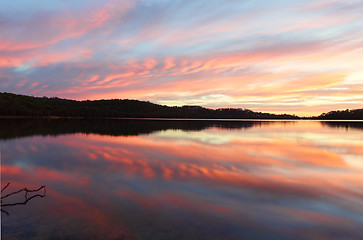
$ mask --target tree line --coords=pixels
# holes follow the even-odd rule
[[[296,115],[284,114],[275,114],[250,111],[249,109],[233,108],[210,109],[199,106],[193,106],[171,107],[152,103],[147,101],[143,101],[126,99],[97,100],[89,101],[91,100],[80,101],[63,99],[56,97],[38,97],[28,96],[10,93],[0,93],[0,116],[15,116],[38,117],[52,117],[50,116],[65,117],[98,118],[168,118],[197,119],[302,119]],[[322,120],[335,119],[363,119],[363,109],[347,110],[341,111],[332,111],[313,118]]]
[[[328,120],[348,120],[346,119],[353,120],[363,120],[363,109],[356,109],[352,110],[346,109],[347,110],[343,110],[331,111],[327,113],[324,113],[317,117],[317,119]]]
[[[39,117],[48,116],[71,117],[100,118],[111,118],[115,117],[126,118],[190,118],[203,119],[298,119],[296,115],[283,114],[279,115],[275,114],[256,112],[247,109],[235,108],[210,109],[197,106],[192,106],[172,107],[150,103],[152,102],[125,99],[125,100],[116,99],[108,100],[91,100],[80,101],[63,99],[56,97],[37,97],[21,95],[9,93],[0,93],[0,115],[5,116],[22,116]]]

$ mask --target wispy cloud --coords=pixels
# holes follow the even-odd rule
[[[222,107],[227,106],[249,107],[256,110],[277,111],[295,106],[294,112],[305,114],[332,110],[336,103],[347,103],[343,108],[359,107],[363,102],[354,99],[363,94],[361,67],[363,63],[363,46],[361,40],[363,36],[363,20],[360,14],[363,5],[358,1],[308,1],[296,3],[256,1],[123,1],[111,0],[102,2],[94,1],[79,1],[75,3],[56,1],[30,6],[24,0],[24,5],[5,4],[0,16],[0,85],[3,91],[37,95],[47,95],[81,99],[114,98],[138,98],[163,103],[182,105],[194,102],[204,106]],[[317,98],[319,94],[332,99],[325,101]],[[269,106],[277,106],[273,110]]]

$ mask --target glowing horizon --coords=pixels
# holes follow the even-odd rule
[[[363,45],[361,41],[363,37],[363,2],[355,0],[345,1],[272,1],[211,1],[127,0],[119,1],[115,0],[99,1],[95,0],[65,1],[60,0],[31,2],[23,0],[2,3],[0,14],[0,91],[37,96],[59,97],[78,100],[115,99],[137,99],[170,106],[197,105],[209,108],[244,108],[262,112],[296,114],[300,116],[311,116],[339,109],[355,109],[363,107]]]

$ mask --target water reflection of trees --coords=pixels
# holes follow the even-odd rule
[[[334,128],[343,128],[347,129],[347,130],[351,128],[358,129],[363,129],[363,122],[358,122],[350,121],[352,122],[336,121],[323,121],[321,122],[322,126],[324,126]]]
[[[133,119],[47,119],[43,118],[35,119],[24,119],[19,118],[15,119],[0,119],[0,124],[2,127],[0,130],[0,139],[9,139],[28,136],[39,135],[44,135],[42,136],[76,133],[92,133],[104,135],[119,136],[125,136],[145,134],[149,134],[153,132],[171,129],[187,131],[200,131],[209,128],[232,129],[245,129],[274,123],[275,122],[263,121],[255,121],[207,120],[161,120],[155,119],[151,120]]]
[[[3,192],[9,187],[10,183],[7,183],[1,190],[1,200],[0,198],[1,206],[1,212],[6,214],[9,215],[9,212],[3,209],[3,207],[9,207],[19,205],[25,205],[31,200],[35,198],[40,197],[42,198],[46,196],[46,187],[42,186],[36,189],[31,189],[25,188],[19,189],[21,190],[14,191],[3,196]],[[9,197],[21,194],[24,193],[24,200],[22,201],[15,201],[8,203],[3,203],[4,200],[8,200]],[[27,194],[31,194],[34,193],[36,194],[30,196]]]

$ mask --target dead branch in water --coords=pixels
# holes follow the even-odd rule
[[[42,186],[37,189],[33,189],[23,188],[17,191],[15,191],[4,196],[1,196],[0,200],[1,204],[1,212],[5,213],[5,214],[9,215],[10,214],[6,211],[2,209],[2,207],[9,206],[21,205],[25,205],[32,199],[37,198],[35,197],[40,197],[42,198],[46,196],[46,187],[44,186]],[[21,192],[25,192],[25,196],[24,194],[25,199],[23,202],[19,202],[3,204],[3,199],[4,199],[16,194],[21,193]],[[43,193],[41,194],[37,194],[30,197],[28,197],[28,194],[31,193],[38,192],[43,189]],[[1,193],[11,184],[9,183],[8,182],[4,188],[2,188]]]

